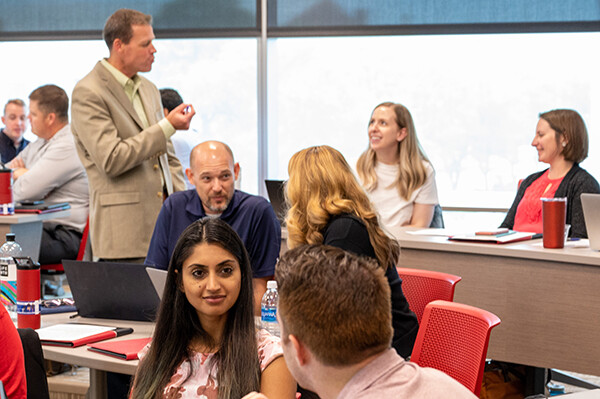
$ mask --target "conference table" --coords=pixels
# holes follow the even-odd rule
[[[7,233],[14,233],[16,241],[21,247],[23,251],[23,256],[30,256],[34,261],[38,261],[41,242],[43,221],[46,220],[66,217],[70,215],[70,210],[63,210],[43,214],[27,213],[16,213],[13,215],[0,215],[0,237],[3,243]]]
[[[569,241],[564,249],[545,249],[542,245],[542,239],[531,240],[501,245],[484,243],[451,241],[445,236],[418,235],[408,227],[398,237],[401,248],[399,266],[450,273],[463,277],[456,287],[454,300],[488,310],[500,317],[502,323],[492,331],[487,358],[545,368],[553,368],[600,376],[600,252],[592,250],[581,241]],[[420,230],[420,234],[430,234],[431,231]]]
[[[133,375],[137,368],[138,360],[123,360],[87,350],[85,345],[76,348],[42,345],[44,359],[90,368],[90,385],[87,397],[91,399],[103,399],[107,397],[106,384],[106,371],[124,374]],[[108,326],[133,328],[134,333],[111,339],[113,341],[142,338],[151,337],[155,325],[150,322],[128,321],[77,317],[71,320],[70,317],[76,313],[62,313],[42,316],[42,327],[60,323],[83,323]]]

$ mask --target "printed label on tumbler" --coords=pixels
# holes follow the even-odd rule
[[[261,307],[261,320],[265,322],[277,322],[276,317],[276,309],[268,309],[264,307]]]
[[[37,301],[17,301],[17,313],[21,315],[35,315],[40,314],[40,300],[35,300]]]
[[[14,213],[14,204],[12,203],[3,203],[5,204],[0,204],[0,214],[3,215],[13,215]]]

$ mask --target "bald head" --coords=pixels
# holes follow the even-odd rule
[[[207,214],[219,214],[225,211],[235,192],[234,184],[239,172],[239,165],[234,162],[233,154],[229,146],[221,142],[215,141],[206,141],[193,148],[190,158],[190,168],[186,170],[186,174],[190,183],[194,185],[202,203],[203,208]]]
[[[216,141],[206,141],[199,144],[193,148],[190,157],[190,165],[194,165],[196,157],[207,159],[214,158],[229,157],[232,165],[234,164],[234,156],[232,151],[230,147],[226,144],[222,142]]]

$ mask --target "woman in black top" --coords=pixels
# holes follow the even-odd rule
[[[305,149],[293,155],[288,166],[289,178],[286,188],[286,199],[289,209],[286,219],[288,234],[288,246],[292,248],[304,244],[323,244],[335,246],[356,254],[375,258],[384,269],[391,288],[392,302],[392,321],[394,332],[392,345],[400,355],[406,358],[411,354],[418,328],[418,322],[415,315],[410,309],[401,287],[402,283],[395,268],[399,253],[399,244],[385,234],[379,225],[377,216],[368,198],[341,153],[328,146],[318,146]]]

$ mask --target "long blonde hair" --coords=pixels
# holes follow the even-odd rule
[[[302,244],[323,244],[322,231],[332,217],[341,214],[352,214],[361,219],[366,227],[379,264],[385,269],[395,265],[399,252],[399,246],[397,242],[386,235],[379,225],[378,218],[366,194],[355,177],[350,167],[341,153],[329,146],[315,146],[300,151],[293,155],[288,166],[289,179],[285,189],[286,201],[289,208],[286,218],[288,233],[288,247],[293,248]]]
[[[398,142],[398,177],[394,185],[397,189],[400,197],[407,201],[409,200],[413,192],[424,184],[427,178],[427,170],[422,161],[429,161],[419,143],[411,114],[403,105],[391,102],[385,102],[376,106],[374,110],[381,107],[387,107],[392,109],[396,116],[396,122],[399,128],[406,128],[408,134],[402,141]],[[375,171],[375,167],[377,160],[375,151],[370,147],[362,153],[357,162],[357,170],[359,177],[367,191],[373,191],[377,186],[377,177]]]

